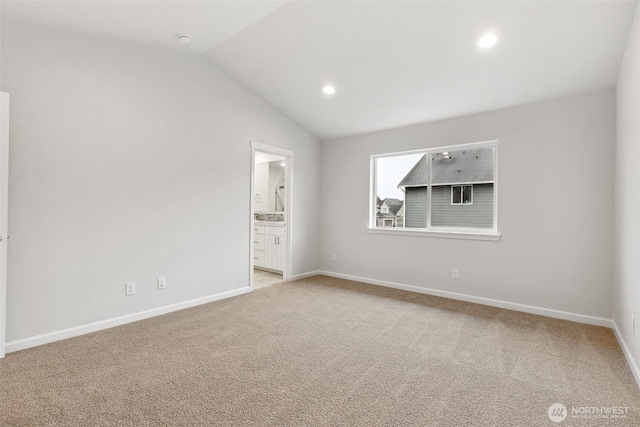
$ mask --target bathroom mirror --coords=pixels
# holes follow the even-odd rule
[[[255,191],[254,200],[254,212],[285,212],[285,158],[278,156],[265,153],[256,152],[255,163],[255,183],[254,187]]]

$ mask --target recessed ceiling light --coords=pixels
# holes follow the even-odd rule
[[[181,34],[177,34],[176,37],[180,43],[185,44],[189,43],[191,39],[192,36],[190,34],[182,33]]]
[[[336,90],[335,89],[332,85],[327,85],[323,87],[322,91],[327,95],[331,95],[335,94]]]
[[[492,33],[489,33],[484,35],[478,39],[477,43],[478,47],[485,49],[491,48],[492,47],[496,44],[498,39],[496,35]]]

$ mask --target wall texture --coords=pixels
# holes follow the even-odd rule
[[[329,272],[522,304],[611,320],[611,303],[613,272],[613,178],[615,123],[615,95],[612,89],[569,98],[323,142],[322,153],[322,209],[321,268]],[[493,140],[499,140],[498,177],[498,226],[503,238],[498,242],[461,240],[425,237],[372,234],[367,232],[369,197],[370,155],[454,144]],[[451,279],[453,268],[460,270],[460,280]],[[337,261],[331,261],[331,253],[336,253]]]
[[[20,23],[2,22],[2,90],[12,94],[9,217],[11,235],[8,272],[7,341],[13,341],[243,288],[249,284],[250,182],[251,140],[295,151],[294,178],[293,275],[317,270],[317,235],[320,143],[310,134],[202,58],[139,47],[39,28]],[[137,295],[125,298],[125,282],[136,282]],[[167,290],[156,291],[157,277],[167,277]]]
[[[631,315],[640,316],[640,192],[638,186],[640,182],[640,18],[640,6],[635,12],[635,19],[629,37],[616,88],[617,102],[617,136],[615,170],[615,278],[613,319],[636,364],[635,369],[636,379],[640,383],[638,367],[640,363],[640,319],[636,319],[636,333],[631,332]]]

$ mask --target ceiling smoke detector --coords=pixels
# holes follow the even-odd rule
[[[177,34],[176,37],[181,44],[186,44],[190,42],[192,36],[190,34],[182,33],[181,34]]]

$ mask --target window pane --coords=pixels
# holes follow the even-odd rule
[[[446,228],[495,228],[495,199],[494,182],[497,145],[479,145],[452,146],[435,149],[426,149],[421,153],[373,156],[374,173],[372,185],[376,188],[376,202],[372,208],[374,226],[383,227],[425,228],[429,227]]]
[[[459,186],[456,186],[452,187],[452,203],[455,204],[459,204],[461,200],[461,187]]]
[[[463,188],[462,201],[463,204],[471,204],[472,202],[472,186],[464,186]]]
[[[432,188],[431,197],[431,226],[435,227],[458,228],[494,228],[494,200],[495,148],[491,146],[463,148],[452,146],[432,152],[431,169]]]
[[[405,196],[406,186],[399,187],[403,181],[407,182],[407,177],[412,180],[418,182],[421,177],[414,174],[420,172],[419,162],[426,164],[425,156],[422,152],[417,154],[410,154],[377,158],[376,161],[376,174],[375,178],[377,198],[376,226],[381,227],[387,226],[396,227],[426,227],[426,202],[422,208],[424,220],[421,225],[412,219],[411,225],[405,224]],[[427,178],[426,171],[423,178],[425,187]]]

